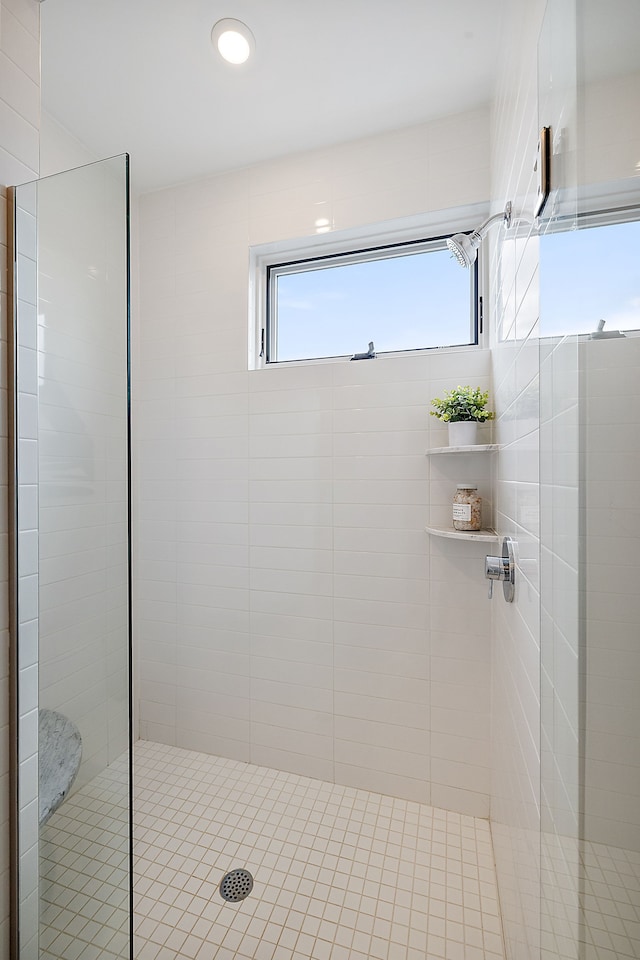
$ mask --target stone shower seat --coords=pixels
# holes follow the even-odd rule
[[[82,742],[80,732],[74,723],[63,715],[50,709],[42,708],[39,713],[39,825],[43,826],[66,798],[78,772],[82,754]]]

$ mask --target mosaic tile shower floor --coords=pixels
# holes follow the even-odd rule
[[[490,833],[487,822],[407,801],[141,740],[135,747],[136,793],[135,960],[441,960],[504,960]],[[126,960],[128,956],[128,764],[125,756],[69,798],[40,832],[42,960]],[[542,915],[545,955],[557,956],[579,925],[580,950],[594,960],[640,957],[640,854],[584,842],[577,853],[568,839],[556,864],[549,855],[545,861],[556,896]],[[238,903],[223,902],[217,890],[224,873],[238,866],[248,868],[256,880],[251,896]],[[576,887],[576,876],[583,876],[583,888]]]
[[[43,960],[126,960],[129,955],[129,784],[128,760],[126,754],[67,799],[40,830],[40,955]]]
[[[489,823],[412,802],[141,740],[136,745],[136,876],[135,880],[136,960],[426,960],[504,960]],[[222,900],[217,889],[225,872],[238,867],[249,869],[256,883],[248,898],[235,904]]]

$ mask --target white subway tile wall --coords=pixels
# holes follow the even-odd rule
[[[640,655],[637,642],[640,613],[638,601],[638,447],[639,432],[636,400],[639,390],[637,372],[640,367],[640,338],[630,337],[618,340],[592,341],[581,344],[580,370],[584,380],[584,439],[586,566],[586,692],[584,795],[584,833],[590,843],[640,853],[640,729],[635,681],[640,671]],[[633,891],[630,898],[637,904],[637,892]]]
[[[136,501],[140,533],[137,593],[140,661],[140,734],[146,738],[423,802],[436,802],[471,815],[488,816],[489,612],[472,613],[482,574],[482,551],[475,545],[430,543],[424,529],[430,509],[442,519],[457,481],[454,464],[430,483],[426,447],[444,442],[445,428],[428,415],[430,398],[462,381],[489,387],[489,352],[473,349],[393,358],[284,367],[248,372],[248,245],[312,234],[320,212],[336,228],[351,228],[462,203],[453,182],[464,183],[468,201],[483,202],[488,194],[488,111],[478,112],[241,171],[141,197],[141,317],[135,348],[140,359],[135,412],[138,424]],[[456,586],[430,577],[430,565],[456,557],[468,561],[468,577]],[[476,471],[491,514],[490,467],[473,462]],[[432,631],[438,637],[437,651],[429,649]],[[477,709],[476,724],[470,722],[472,698]],[[466,656],[451,654],[457,643]]]
[[[540,815],[539,590],[538,441],[537,242],[528,230],[518,231],[518,240],[507,240],[496,232],[488,238],[494,249],[491,267],[492,371],[497,413],[495,439],[505,447],[499,454],[495,490],[495,523],[500,536],[511,535],[518,543],[518,585],[514,604],[507,605],[495,594],[492,607],[491,816],[507,958],[537,960],[540,954]],[[545,6],[544,2],[512,4],[506,27],[513,39],[505,53],[502,77],[494,104],[492,130],[492,194],[498,211],[511,199],[515,212],[532,210],[535,185],[533,168],[538,134],[537,45]]]
[[[18,658],[18,753],[19,771],[18,804],[20,819],[18,850],[20,869],[19,893],[22,937],[27,952],[37,944],[39,897],[39,772],[38,759],[39,737],[39,611],[38,526],[39,480],[37,450],[38,434],[36,325],[37,301],[37,262],[35,216],[37,201],[35,183],[23,187],[16,199],[16,243],[20,250],[17,267],[18,320],[16,332],[17,350],[16,374],[18,382],[17,403],[17,433],[19,440],[16,467],[20,481],[17,488],[18,500]]]
[[[39,27],[40,4],[35,0],[0,0],[0,340],[2,368],[0,390],[0,411],[6,439],[7,409],[7,388],[6,355],[8,317],[7,284],[6,187],[34,179],[38,174],[38,142],[40,78]],[[3,567],[3,599],[1,604],[0,629],[3,656],[0,677],[0,732],[2,763],[0,770],[0,831],[3,839],[0,869],[0,955],[9,955],[9,708],[8,643],[7,570]],[[0,530],[5,556],[7,549],[7,520],[5,515]],[[2,474],[3,498],[7,498],[7,466],[5,461]],[[36,653],[31,643],[31,658]],[[23,550],[23,560],[28,560]]]
[[[578,344],[573,337],[563,341],[542,341],[540,350],[541,404],[540,432],[541,580],[541,790],[542,856],[541,865],[542,947],[545,956],[565,956],[563,944],[579,940],[579,906],[580,852],[579,835],[580,783],[579,756],[580,717],[578,700],[579,612],[580,591],[579,560],[580,543],[579,534],[580,425]]]

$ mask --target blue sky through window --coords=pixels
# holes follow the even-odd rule
[[[365,351],[370,340],[374,341],[377,352],[409,350],[419,348],[471,343],[472,339],[470,271],[462,269],[452,258],[448,250],[431,250],[415,253],[279,275],[277,281],[278,347],[277,361],[347,355]]]
[[[595,330],[600,319],[606,320],[605,330],[623,330],[640,329],[640,222],[635,221],[587,228],[559,233],[546,234],[540,237],[540,336],[555,336],[590,332]]]
[[[365,351],[371,339],[378,353],[471,343],[473,338],[470,272],[461,268],[445,249],[432,249],[358,262],[336,262],[332,265],[277,276],[278,354],[270,359],[280,361],[350,355]],[[542,337],[594,332],[600,319],[606,320],[605,330],[640,330],[640,222],[632,221],[541,235],[539,239],[540,273],[540,333]]]

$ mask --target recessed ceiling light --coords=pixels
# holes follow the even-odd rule
[[[223,59],[232,64],[239,65],[246,62],[255,49],[255,40],[251,31],[243,22],[233,19],[224,19],[217,22],[212,29],[211,38],[213,44]]]

